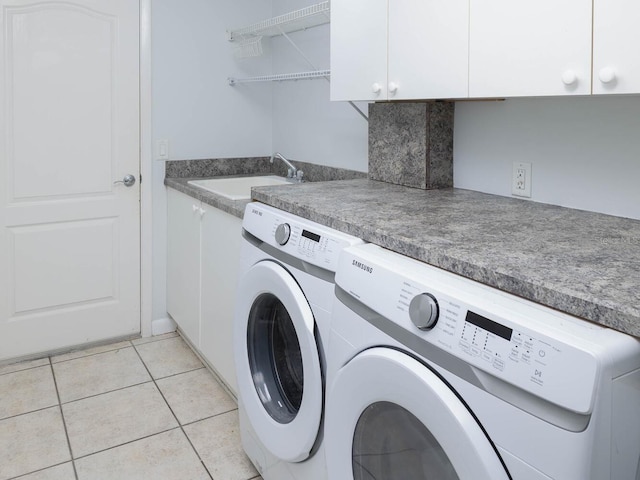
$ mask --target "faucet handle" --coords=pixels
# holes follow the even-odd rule
[[[301,183],[304,182],[303,175],[304,177],[304,173],[302,170],[298,170],[296,173],[296,178],[297,182]]]

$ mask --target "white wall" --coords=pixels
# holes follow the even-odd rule
[[[271,86],[262,84],[248,88],[244,86],[230,87],[227,80],[228,76],[250,76],[270,73],[271,61],[268,57],[236,61],[233,54],[232,44],[226,40],[225,30],[267,18],[271,13],[270,3],[247,0],[221,1],[207,0],[152,0],[153,96],[153,135],[155,140],[165,138],[170,141],[171,159],[185,159],[262,156],[271,149]]]
[[[263,156],[272,150],[272,93],[270,84],[255,85],[250,88],[228,86],[227,76],[252,76],[270,73],[271,61],[269,57],[240,61],[234,59],[232,47],[226,39],[226,30],[264,19],[271,15],[271,3],[248,0],[152,0],[152,140],[155,147],[159,139],[168,139],[170,143],[170,160],[185,159]],[[166,196],[164,184],[164,162],[154,160],[153,179],[153,319],[166,317]]]
[[[511,196],[512,162],[517,161],[530,162],[532,166],[532,200],[545,203],[633,218],[640,220],[640,96],[617,97],[521,99],[512,99],[496,102],[460,102],[456,104],[454,139],[454,186],[506,196]]]
[[[367,146],[368,123],[346,102],[329,102],[329,82],[323,79],[282,82],[274,84],[273,109],[273,148],[288,157],[311,163],[351,169],[366,172],[368,167]],[[329,69],[329,24],[289,35],[316,69]],[[274,73],[287,73],[313,70],[302,55],[297,52],[284,37],[271,38]],[[274,16],[315,4],[320,0],[273,0]],[[367,113],[367,104],[360,104],[361,108]]]

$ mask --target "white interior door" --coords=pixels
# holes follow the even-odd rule
[[[135,333],[140,330],[139,151],[139,2],[134,0],[0,0],[0,21],[3,29],[0,39],[0,138],[0,360]],[[132,187],[113,183],[130,173],[137,181]]]

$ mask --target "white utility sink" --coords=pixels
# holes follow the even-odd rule
[[[251,195],[251,188],[259,186],[271,186],[289,184],[292,182],[283,177],[272,175],[267,176],[238,177],[228,178],[220,178],[188,181],[188,183],[208,191],[225,197],[232,200],[250,199]]]

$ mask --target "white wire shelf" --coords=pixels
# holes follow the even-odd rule
[[[253,24],[246,27],[227,31],[227,37],[229,41],[245,40],[250,37],[263,36],[270,37],[298,31],[324,24],[329,23],[330,19],[330,8],[329,1],[325,1],[320,3],[282,15]]]
[[[306,80],[320,78],[325,78],[328,80],[330,76],[330,70],[318,70],[316,71],[304,72],[280,74],[242,78],[229,77],[228,79],[229,85],[234,86],[241,83],[270,82],[277,81]]]

